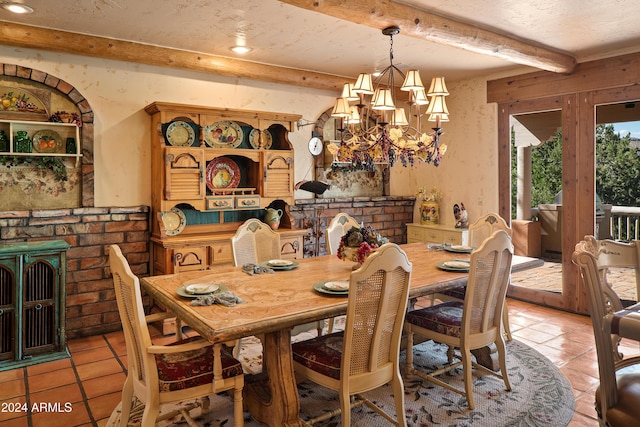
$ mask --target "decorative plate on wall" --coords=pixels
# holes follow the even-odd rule
[[[171,145],[180,147],[191,146],[195,139],[195,132],[193,128],[190,124],[183,121],[174,121],[168,125],[165,133],[167,142]]]
[[[174,207],[168,211],[161,212],[161,217],[163,226],[164,226],[166,235],[173,236],[178,234],[183,231],[183,230],[186,225],[186,218],[183,212],[178,208]]]
[[[237,123],[230,121],[220,121],[204,127],[204,140],[210,147],[219,148],[237,148],[242,142],[244,133],[241,128]]]
[[[268,130],[264,130],[261,132],[257,129],[252,129],[249,135],[249,141],[251,146],[255,149],[261,148],[265,149],[269,149],[272,145],[272,135]],[[262,133],[262,147],[259,141],[260,133]]]
[[[61,149],[64,150],[61,136],[57,132],[47,129],[43,129],[45,130],[40,130],[34,133],[32,141],[34,151],[40,153],[55,153],[60,151]]]
[[[240,181],[241,175],[239,168],[236,162],[227,157],[218,157],[208,163],[206,171],[206,186],[212,191],[223,188],[233,188],[237,187]]]

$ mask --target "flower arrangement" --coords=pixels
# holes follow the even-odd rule
[[[429,201],[433,201],[437,202],[443,197],[443,193],[434,186],[429,192],[425,187],[420,187],[416,193],[416,197],[420,198],[424,202]]]
[[[370,226],[361,226],[360,228],[353,227],[341,238],[337,254],[338,258],[344,260],[350,260],[362,264],[370,253],[383,244],[388,242],[387,238],[383,237]]]

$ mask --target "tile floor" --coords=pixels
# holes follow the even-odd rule
[[[0,372],[0,402],[3,406],[0,415],[0,427],[39,427],[104,426],[113,409],[119,402],[127,364],[126,349],[122,332],[116,332],[107,334],[72,340],[68,344],[71,358]],[[547,308],[509,298],[510,323],[514,338],[532,346],[554,362],[571,383],[576,401],[576,412],[569,426],[597,426],[593,404],[594,391],[598,384],[598,379],[595,349],[590,320],[588,317]],[[31,407],[35,403],[57,403],[62,404],[58,412],[24,412],[8,411],[8,404],[21,403]],[[638,343],[624,343],[625,354],[638,353]],[[162,337],[156,330],[153,340],[160,343],[171,341],[174,337]]]

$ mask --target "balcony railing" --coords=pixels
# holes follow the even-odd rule
[[[604,205],[605,216],[602,225],[608,224],[608,230],[601,230],[598,234],[598,239],[609,238],[623,241],[638,240],[640,235],[640,207],[618,206]],[[603,234],[608,231],[608,235]]]

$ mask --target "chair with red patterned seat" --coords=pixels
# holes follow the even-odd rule
[[[472,368],[502,378],[507,390],[511,390],[506,367],[506,348],[502,332],[502,314],[506,291],[510,277],[513,249],[510,237],[504,230],[498,230],[482,243],[482,245],[471,253],[469,276],[464,301],[450,301],[407,312],[405,323],[405,330],[407,337],[406,371],[408,375],[414,374],[422,378],[465,396],[470,410],[474,408],[472,385]],[[458,361],[435,371],[427,373],[415,369],[413,365],[413,350],[414,334],[449,346],[449,358],[451,363],[455,347],[459,350]],[[494,344],[497,349],[500,365],[500,374],[472,361],[471,351]],[[464,390],[460,390],[436,377],[461,365],[463,366],[464,382]]]
[[[123,326],[128,358],[128,371],[122,393],[120,426],[124,427],[128,424],[134,397],[144,404],[144,410],[141,421],[141,427],[150,427],[156,424],[161,404],[204,398],[203,409],[208,408],[208,396],[222,391],[233,390],[234,412],[234,426],[239,427],[244,426],[242,396],[244,384],[244,376],[241,364],[219,344],[214,345],[198,337],[194,337],[178,341],[169,345],[153,345],[147,325],[149,319],[145,317],[139,280],[132,272],[126,259],[117,245],[112,245],[109,250],[109,260],[119,312]],[[189,417],[189,413],[183,412],[185,418]]]
[[[408,295],[412,266],[403,250],[396,244],[386,243],[369,256],[360,268],[350,274],[345,330],[292,344],[295,374],[339,393],[340,408],[326,413],[315,419],[307,421],[308,425],[342,413],[342,426],[351,426],[351,397],[355,395],[359,398],[355,404],[365,404],[392,423],[406,426],[403,383],[400,372],[399,356],[403,322],[408,302]],[[359,394],[385,385],[390,384],[394,396],[396,419]]]

